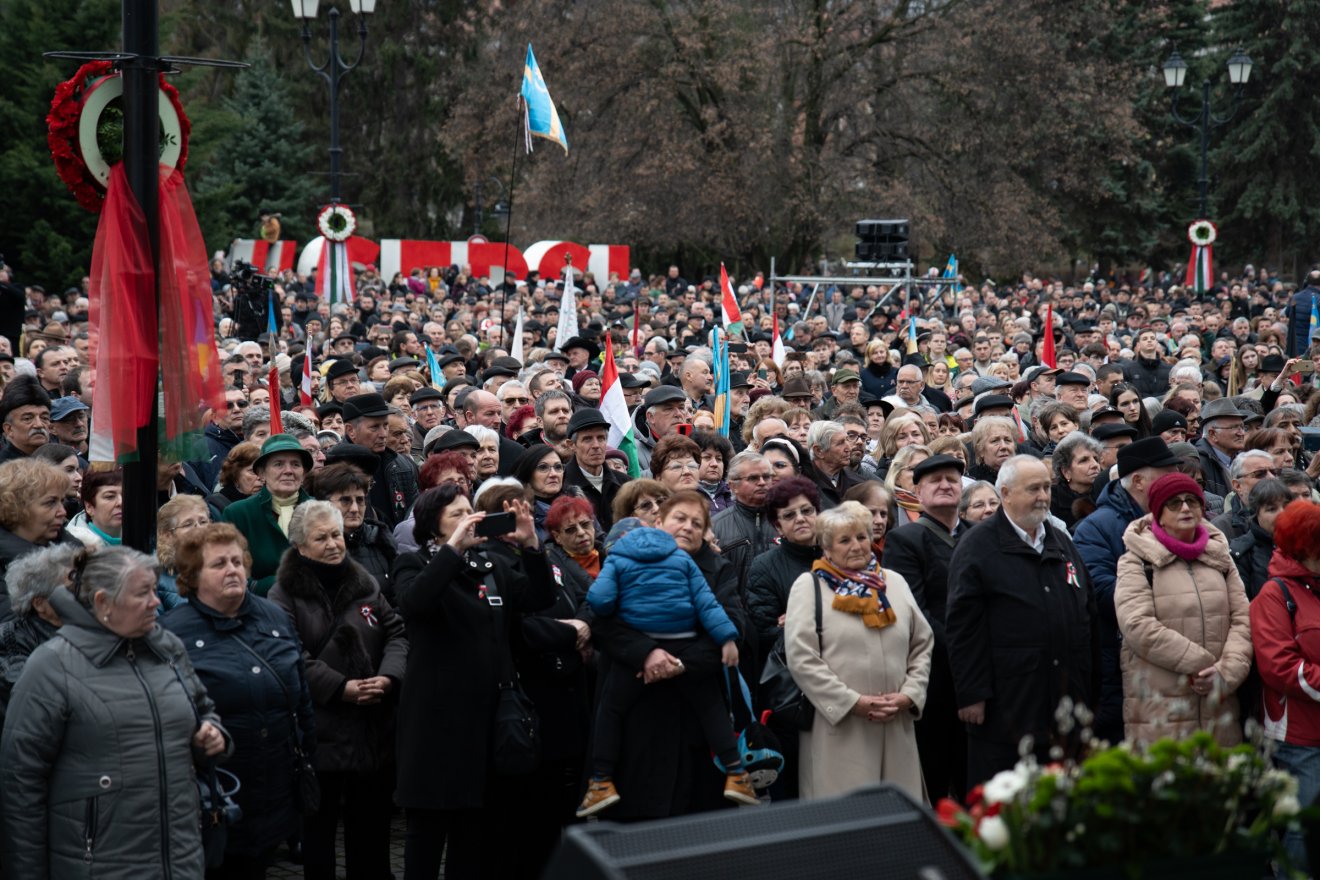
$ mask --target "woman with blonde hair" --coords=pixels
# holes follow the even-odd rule
[[[884,486],[892,495],[898,508],[895,527],[914,521],[920,516],[921,507],[914,490],[913,469],[932,455],[930,447],[922,444],[906,446],[898,450],[891,463],[884,481]]]
[[[971,433],[973,450],[977,461],[968,470],[968,476],[974,479],[994,483],[1000,467],[1017,452],[1017,427],[1013,420],[1004,416],[991,416],[978,419]]]
[[[612,504],[613,521],[617,522],[628,517],[636,517],[649,527],[657,527],[659,507],[670,497],[670,490],[658,480],[648,479],[629,480],[618,491]]]
[[[872,339],[865,347],[865,362],[860,372],[863,393],[882,399],[895,393],[897,371],[890,362],[888,346],[882,339]]]
[[[211,523],[210,511],[204,500],[194,495],[178,494],[161,507],[157,515],[157,550],[156,555],[159,566],[157,592],[161,602],[161,614],[165,613],[183,602],[177,587],[176,551],[182,538],[190,532]]]
[[[897,452],[903,447],[913,445],[927,445],[931,439],[930,432],[921,416],[913,411],[896,411],[887,420],[880,434],[875,455],[878,459],[876,470],[877,477],[883,479],[887,473]]]
[[[802,733],[800,743],[800,791],[804,799],[828,797],[881,781],[895,783],[916,799],[927,800],[913,727],[925,704],[934,640],[932,631],[901,575],[881,568],[872,548],[872,513],[859,503],[847,501],[816,516],[817,539],[824,556],[792,585],[785,620],[785,645],[789,669],[816,711],[812,728]]]

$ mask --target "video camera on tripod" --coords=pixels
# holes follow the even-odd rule
[[[274,277],[262,274],[252,264],[239,261],[235,263],[230,275],[233,294],[233,314],[237,327],[237,335],[244,339],[257,339],[260,334],[267,331],[269,326],[267,311],[271,306],[271,297],[276,281]],[[283,324],[278,310],[274,316],[277,329]]]

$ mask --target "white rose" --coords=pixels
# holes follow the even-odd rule
[[[1009,844],[1009,830],[1003,819],[998,816],[993,816],[982,819],[977,834],[989,849],[996,851],[1004,849]]]
[[[985,785],[983,791],[984,800],[989,804],[1002,803],[1011,800],[1026,787],[1026,774],[1015,770],[1005,770],[998,773],[989,781]]]
[[[1295,815],[1300,812],[1301,806],[1298,798],[1291,794],[1285,794],[1276,801],[1273,808],[1273,815],[1276,817],[1290,817]]]

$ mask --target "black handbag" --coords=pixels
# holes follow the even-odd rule
[[[294,794],[300,811],[305,816],[312,815],[319,811],[321,799],[321,790],[314,766],[303,748],[301,730],[298,723],[295,703],[282,678],[258,652],[239,637],[233,637],[263,666],[271,673],[283,692],[286,700],[289,704],[293,736],[293,753]]]
[[[233,773],[217,768],[214,761],[210,761],[205,773],[196,777],[199,792],[200,810],[199,822],[206,869],[219,868],[224,863],[229,829],[242,818],[242,809],[232,800],[242,785]],[[221,775],[233,781],[232,788],[225,789],[220,782]]]
[[[534,772],[540,764],[542,737],[539,717],[534,706],[523,690],[513,663],[506,635],[503,598],[498,593],[493,574],[487,573],[483,579],[487,601],[496,611],[496,627],[501,655],[498,696],[493,722],[491,742],[492,764],[496,774],[503,776],[521,776]]]
[[[760,704],[770,712],[769,723],[785,728],[803,731],[810,730],[814,721],[815,708],[792,676],[787,662],[784,632],[781,632],[767,656],[759,682]],[[819,651],[823,657],[822,604],[821,589],[818,577],[813,571],[812,578],[815,594],[815,629]]]
[[[242,810],[232,799],[240,791],[241,783],[233,773],[218,769],[214,758],[206,762],[205,772],[194,776],[199,796],[199,824],[206,869],[218,868],[223,864],[227,844],[229,827],[242,819]],[[201,726],[202,720],[192,695],[182,677],[177,665],[172,661],[170,665],[192,709],[197,727]],[[222,774],[234,782],[231,788],[227,790],[221,786],[219,778]]]

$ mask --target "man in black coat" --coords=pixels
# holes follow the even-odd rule
[[[386,425],[389,408],[381,394],[367,393],[354,396],[344,402],[344,418],[347,441],[367,448],[379,457],[380,464],[376,471],[369,497],[373,507],[387,527],[391,529],[405,518],[419,492],[418,469],[410,457],[401,456],[386,445]]]
[[[1033,737],[1037,758],[1044,764],[1056,728],[1055,713],[1064,697],[1089,707],[1096,692],[1095,604],[1085,566],[1067,534],[1048,524],[1051,475],[1046,465],[1031,456],[1013,456],[1001,468],[998,480],[1003,504],[996,514],[969,531],[958,543],[948,567],[949,601],[945,628],[960,719],[968,724],[968,786],[974,786],[1015,765],[1022,738]]]
[[[583,408],[574,413],[568,424],[567,434],[574,447],[574,458],[565,465],[564,484],[581,488],[585,497],[591,502],[602,533],[608,533],[613,526],[612,505],[618,491],[627,479],[617,471],[605,465],[609,424],[598,408]]]
[[[946,628],[949,565],[958,541],[970,526],[958,517],[964,463],[959,458],[939,454],[918,464],[913,473],[915,491],[922,505],[920,518],[887,534],[882,565],[902,575],[935,634],[935,645],[925,707],[915,727],[923,774],[932,802],[948,795],[961,802],[966,789],[966,737],[957,713]]]
[[[772,546],[776,537],[776,530],[769,514],[765,509],[765,503],[773,477],[770,464],[758,452],[744,451],[731,460],[728,470],[729,484],[734,497],[734,504],[713,517],[712,527],[723,556],[732,563],[738,578],[740,593],[745,589],[747,574],[754,559]]]

